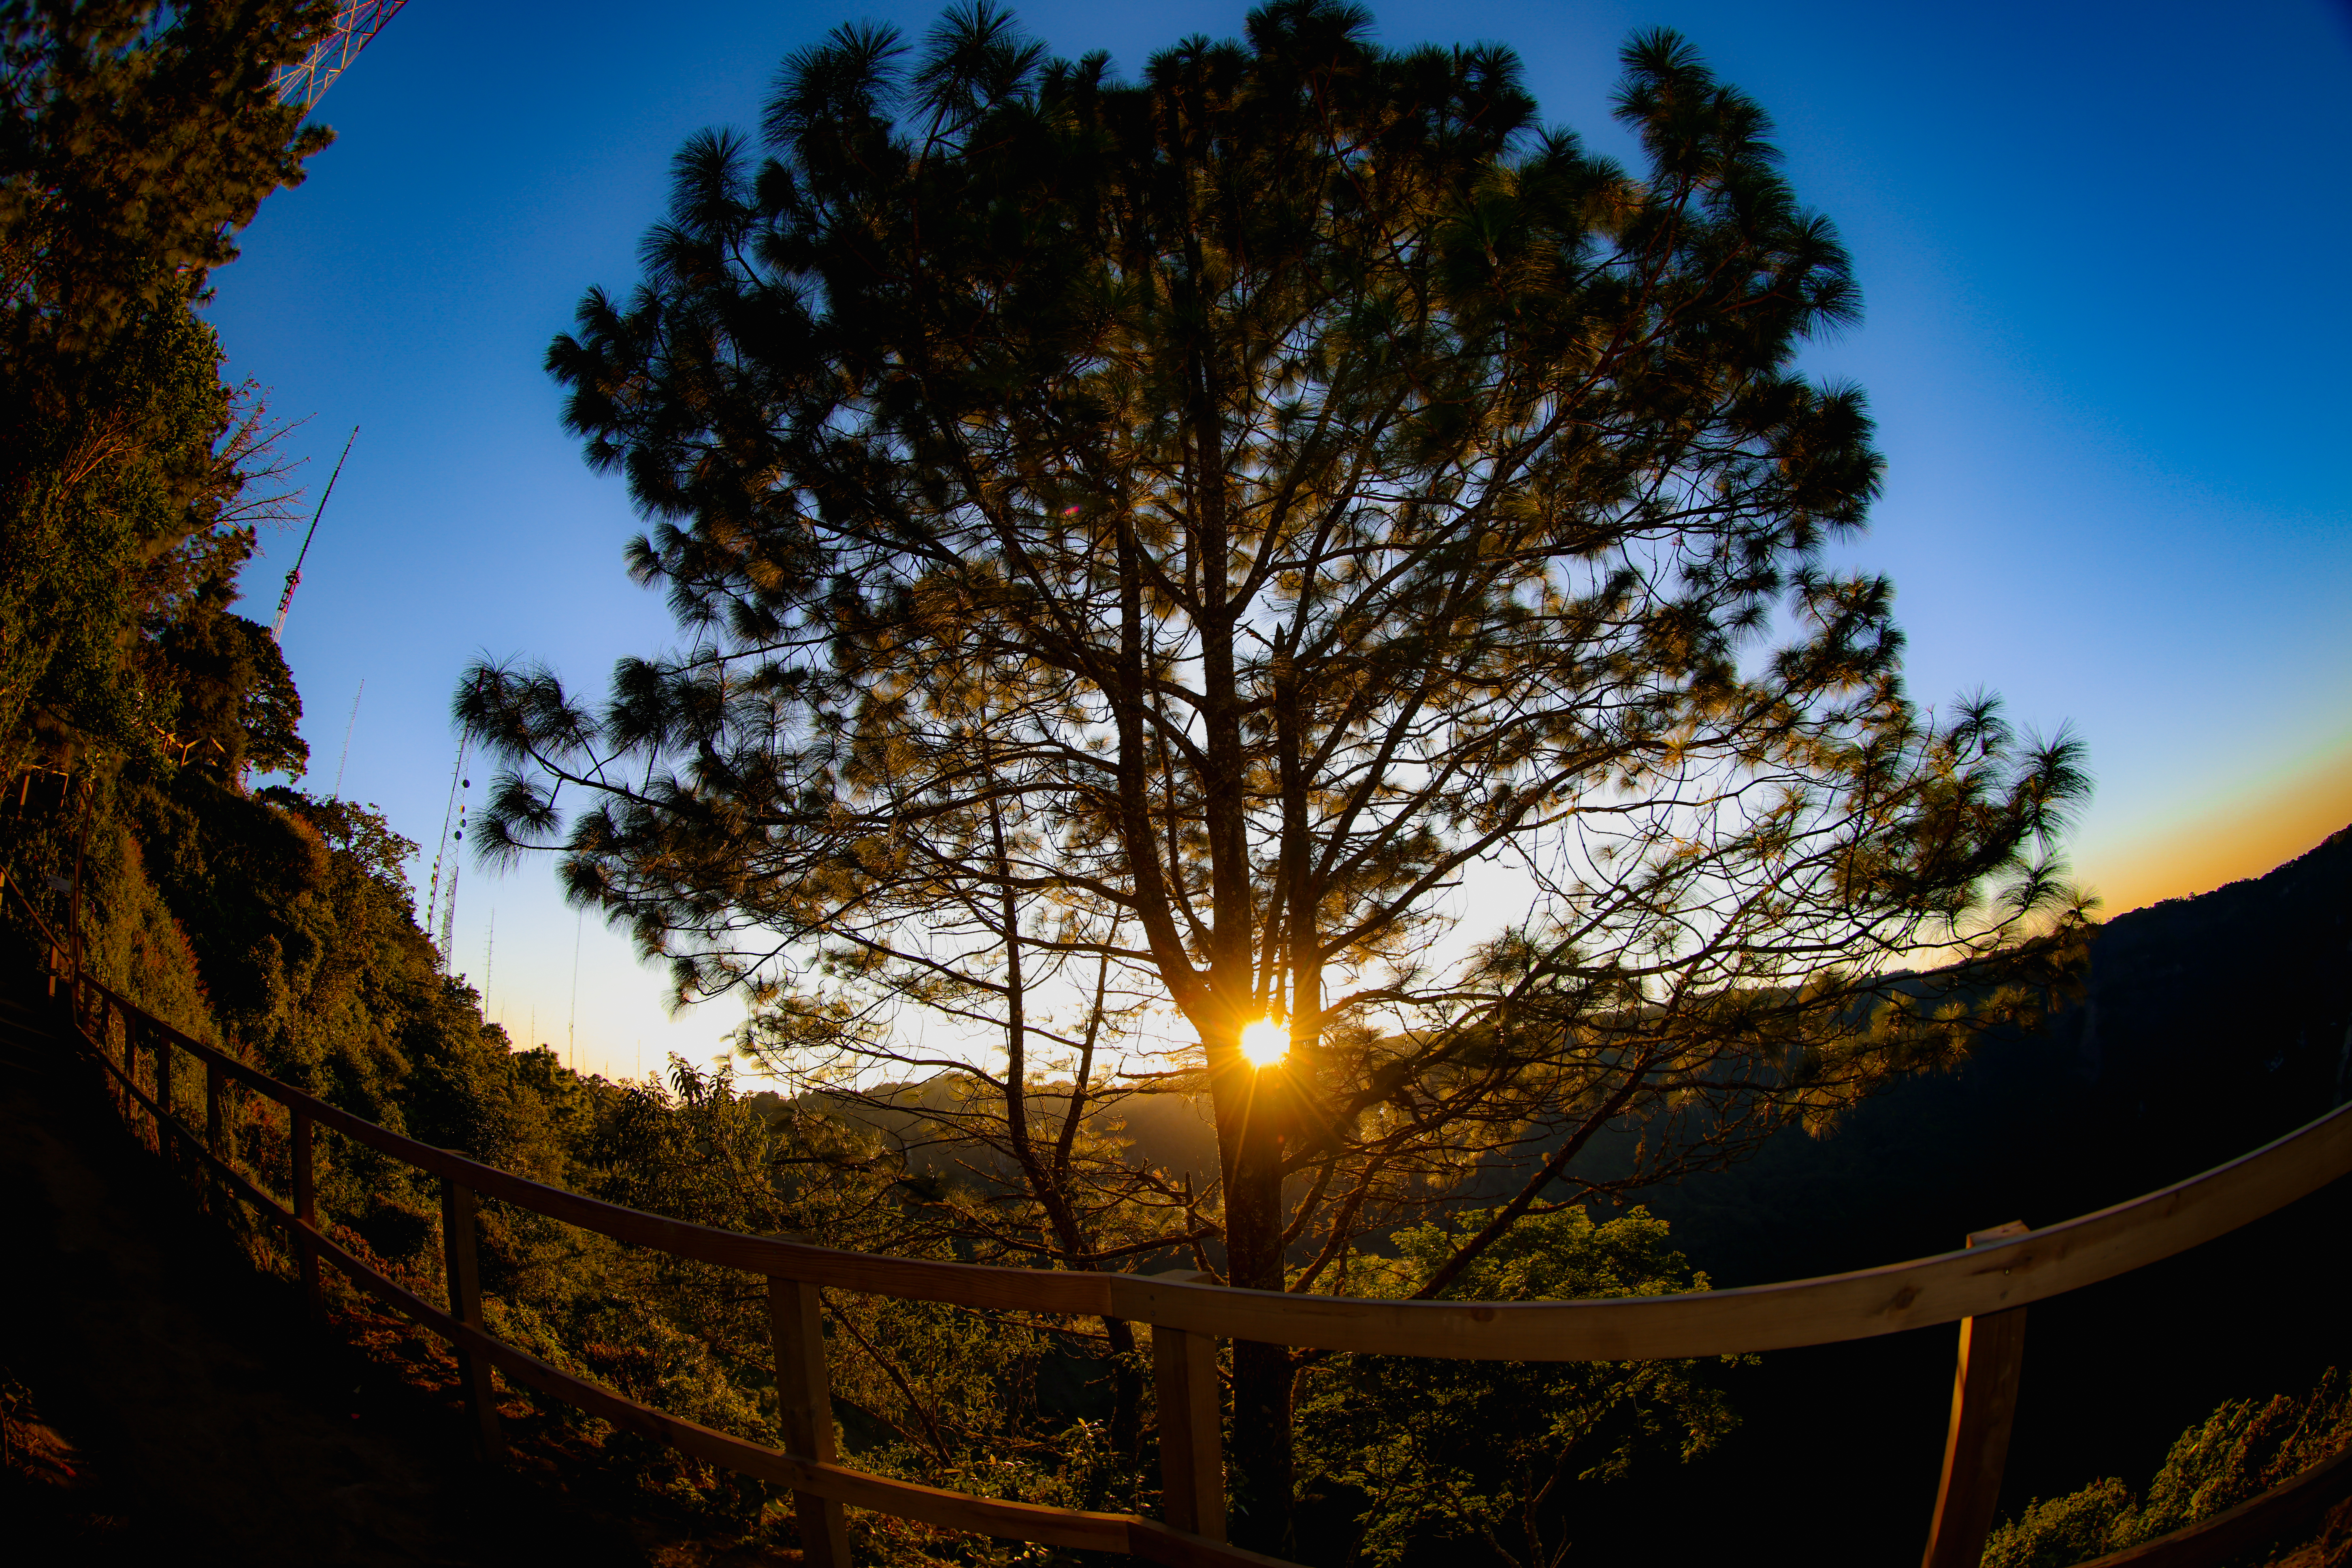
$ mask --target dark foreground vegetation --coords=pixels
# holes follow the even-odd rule
[[[1831,1139],[1795,1138],[1733,1172],[1655,1194],[1707,1260],[1762,1279],[1933,1250],[2011,1199],[2042,1222],[2195,1169],[2332,1104],[2343,1069],[2342,899],[2349,836],[2263,879],[2118,921],[2092,947],[2107,974],[2041,1035],[1992,1041],[1966,1069],[1874,1100]],[[1661,1513],[1708,1500],[1677,1527],[1675,1560],[1735,1549],[1781,1505],[1802,1500],[1814,1556],[1860,1563],[1912,1542],[1932,1488],[1949,1331],[1760,1358],[1743,1367],[1504,1367],[1363,1360],[1302,1400],[1301,1448],[1318,1461],[1298,1504],[1304,1561],[1423,1563],[1471,1551],[1515,1562],[1506,1506],[1550,1493],[1574,1506],[1570,1555],[1597,1559],[1652,1540]],[[2343,1197],[2324,1194],[2198,1254],[2035,1310],[2025,1420],[1991,1563],[2055,1567],[2224,1509],[2342,1443],[2346,1400],[2326,1367],[2341,1354]],[[823,1100],[738,1096],[728,1082],[674,1063],[667,1084],[585,1081],[481,1028],[459,1044],[384,1009],[393,1028],[309,1080],[329,1098],[418,1134],[603,1196],[717,1225],[919,1256],[970,1256],[952,1210],[992,1194]],[[835,1297],[834,1370],[847,1449],[861,1466],[1043,1500],[1151,1506],[1148,1481],[1108,1430],[1118,1366],[1088,1328]],[[685,1266],[490,1207],[483,1251],[495,1328],[551,1360],[681,1413],[754,1437],[771,1437],[761,1305]],[[528,1398],[508,1400],[526,1464],[608,1507],[627,1497],[678,1540],[790,1547],[780,1500]],[[1517,1233],[1465,1296],[1575,1295],[1676,1288],[1688,1279],[1660,1222],[1638,1211],[1598,1223],[1573,1210]],[[440,1289],[435,1195],[331,1141],[321,1204],[339,1237],[431,1296]],[[344,1298],[339,1327],[395,1376],[446,1399],[452,1368],[432,1343]],[[2240,1016],[2244,999],[2201,962],[2219,931],[2266,955],[2279,982],[2234,1050],[2207,1032]],[[860,1521],[861,1550],[884,1562],[1022,1555],[874,1518]],[[1360,1268],[1368,1292],[1446,1238],[1408,1229]],[[414,936],[357,969],[362,992],[398,995]],[[2175,1026],[2130,1026],[2087,1058],[2086,1030],[2137,1005]],[[266,1237],[241,1238],[264,1276],[289,1273]],[[292,1046],[251,1051],[289,1079],[309,1070]],[[1464,1494],[1488,1512],[1489,1541],[1465,1531]],[[97,877],[86,888],[92,934],[110,922]],[[342,847],[319,857],[362,882],[370,877]],[[258,1165],[273,1130],[239,1129]],[[2203,1064],[2193,1087],[2178,1076],[2183,1051]]]
[[[2093,938],[2083,994],[2037,1031],[1988,1037],[1961,1070],[1915,1079],[1857,1109],[1830,1138],[1783,1135],[1734,1171],[1648,1194],[1686,1252],[1723,1287],[1833,1272],[1953,1248],[1968,1232],[2016,1218],[2039,1226],[2127,1198],[2231,1158],[2352,1099],[2352,829],[2263,877],[2116,917]],[[2002,1517],[2107,1477],[2140,1491],[2165,1463],[2168,1447],[2225,1404],[2307,1394],[2347,1357],[2342,1303],[2352,1289],[2352,1194],[2339,1185],[2182,1258],[2031,1309],[2020,1413],[2003,1490]],[[1638,1521],[1694,1494],[1710,1502],[1682,1531],[1695,1557],[1733,1551],[1773,1509],[1803,1503],[1806,1541],[1827,1560],[1859,1563],[1909,1549],[1932,1500],[1952,1373],[1953,1333],[1946,1330],[1769,1355],[1727,1389],[1743,1424],[1717,1451],[1659,1482],[1623,1517]]]
[[[350,848],[313,843],[296,904],[316,899],[310,933],[334,942],[335,963],[269,974],[299,1012],[312,996],[360,996],[367,1033],[307,1055],[299,1033],[247,1016],[248,1034],[223,1028],[207,1007],[198,944],[184,942],[119,981],[141,998],[177,999],[193,1031],[237,1041],[255,1064],[383,1123],[564,1186],[714,1226],[913,1257],[971,1258],[965,1208],[985,1209],[1000,1190],[915,1173],[902,1147],[833,1107],[740,1098],[729,1080],[674,1061],[666,1079],[618,1085],[574,1077],[543,1049],[515,1050],[435,973],[395,884],[370,873]],[[1461,1491],[1507,1523],[1504,1510],[1602,1485],[1641,1458],[1705,1449],[1732,1421],[1705,1370],[1684,1364],[1504,1369],[1342,1360],[1313,1385],[1299,1433],[1323,1490],[1358,1497],[1343,1530],[1388,1558],[1462,1514]],[[858,1466],[997,1495],[1087,1507],[1152,1507],[1151,1455],[1136,1430],[1112,1431],[1120,1380],[1140,1384],[1145,1368],[1118,1355],[1097,1327],[837,1295],[829,1302],[835,1409]],[[709,1426],[772,1442],[774,1412],[765,1299],[733,1274],[636,1251],[491,1204],[483,1214],[483,1278],[493,1331],[550,1361]],[[520,1396],[508,1413],[530,1456],[568,1468],[575,1487],[600,1478],[695,1531],[745,1543],[792,1542],[789,1516],[769,1489],[704,1470],[653,1446]],[[1471,1296],[1610,1294],[1687,1289],[1696,1276],[1639,1212],[1600,1225],[1569,1210],[1523,1228],[1464,1285]],[[341,1242],[431,1298],[442,1291],[436,1196],[414,1172],[331,1140],[320,1168],[320,1213]],[[94,965],[111,968],[123,909],[169,907],[133,860],[104,875],[85,866],[84,921]],[[341,1326],[404,1377],[437,1388],[452,1370],[436,1347],[348,1298],[337,1300]],[[875,1516],[859,1520],[861,1549],[887,1561],[992,1560],[1024,1553]],[[1396,1261],[1363,1258],[1357,1288],[1370,1294],[1447,1237],[1436,1227],[1400,1235]],[[282,1163],[283,1128],[257,1119],[231,1129],[256,1167]],[[290,1279],[291,1264],[267,1232],[240,1236],[258,1269]],[[366,895],[337,904],[336,881],[380,895],[395,918],[371,932]],[[21,821],[17,849],[40,865],[41,821]],[[1514,1441],[1494,1437],[1535,1409],[1545,1420]],[[301,803],[283,795],[270,807],[302,824]]]
[[[1260,1289],[1486,1299],[1675,1292],[1939,1252],[1986,1224],[2057,1219],[2211,1164],[2340,1101],[2348,1079],[2345,839],[2258,882],[2095,927],[2053,852],[2086,783],[2073,742],[2021,740],[1981,700],[1938,719],[1905,693],[1888,584],[1823,565],[1825,542],[1863,525],[1880,469],[1863,399],[1795,370],[1807,338],[1853,318],[1855,286],[1833,231],[1785,185],[1762,113],[1669,34],[1629,45],[1620,108],[1647,161],[1630,174],[1538,122],[1507,49],[1387,51],[1347,6],[1272,5],[1232,44],[1183,44],[1123,83],[1097,58],[1059,61],[986,7],[952,12],[918,53],[855,27],[787,62],[763,133],[691,143],[637,297],[591,296],[551,357],[592,462],[625,470],[652,524],[631,565],[671,592],[689,651],[623,666],[601,708],[518,665],[471,671],[457,716],[505,759],[487,835],[500,853],[559,852],[573,896],[632,929],[688,995],[742,985],[760,1005],[740,1043],[783,1094],[684,1061],[635,1084],[582,1078],[488,1023],[416,925],[405,840],[373,809],[301,791],[300,698],[267,630],[235,612],[236,573],[283,502],[269,422],[194,310],[236,230],[324,140],[260,89],[327,24],[322,5],[3,5],[0,727],[7,873],[140,1005],[349,1111],[550,1183],[710,1225],[876,1252],[1098,1271],[1185,1264]],[[1319,1565],[1743,1557],[1776,1538],[1831,1563],[1911,1551],[1933,1489],[1950,1337],[1930,1334],[1729,1363],[1512,1367],[1237,1350],[1226,1369],[1237,1538]],[[2186,1259],[2038,1309],[2000,1563],[2058,1563],[2211,1511],[2340,1440],[2345,1197],[2324,1194]],[[856,1465],[1003,1498],[1153,1510],[1147,1352],[1128,1325],[840,1296],[827,1303],[835,1412]],[[749,1438],[774,1439],[765,1301],[741,1279],[489,1205],[482,1279],[499,1336],[642,1400]],[[529,1460],[756,1552],[790,1543],[777,1497],[520,1394],[509,1413]],[[440,1293],[437,1204],[407,1170],[328,1139],[320,1207],[337,1238],[431,1298]],[[860,1517],[858,1551],[883,1563],[1035,1561],[1039,1552]],[[1454,943],[1447,899],[1463,876],[1514,857],[1532,912]],[[344,1331],[421,1386],[446,1381],[438,1352],[341,1300]],[[978,1044],[929,1060],[890,1021],[925,1007]],[[230,1130],[262,1167],[285,1131],[257,1118]],[[270,1237],[246,1234],[254,1269],[288,1273]]]

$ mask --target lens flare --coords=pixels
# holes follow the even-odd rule
[[[1289,1034],[1286,1026],[1271,1019],[1262,1019],[1245,1026],[1239,1040],[1242,1056],[1255,1068],[1263,1068],[1278,1065],[1286,1056],[1289,1045]]]

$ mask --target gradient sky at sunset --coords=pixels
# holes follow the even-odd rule
[[[1632,161],[1607,109],[1619,43],[1636,27],[1674,26],[1774,114],[1799,195],[1835,221],[1855,258],[1867,315],[1811,363],[1869,390],[1889,461],[1887,494],[1853,557],[1895,576],[1915,693],[1930,701],[1980,685],[2003,693],[2021,725],[2083,733],[2099,789],[2074,840],[2075,868],[2117,911],[2263,870],[2352,821],[2352,504],[2347,493],[2352,232],[2352,12],[2338,3],[1917,6],[1610,0],[1606,4],[1375,5],[1387,42],[1500,40],[1517,47],[1547,118]],[[478,652],[541,656],[592,690],[618,655],[655,651],[671,634],[658,599],[626,582],[618,551],[636,525],[619,484],[585,472],[540,359],[588,284],[625,290],[680,140],[705,125],[753,126],[778,59],[849,17],[928,26],[930,5],[459,5],[415,0],[321,102],[340,138],[301,187],[268,203],[211,307],[239,376],[271,385],[278,414],[312,416],[294,438],[314,493],[352,424],[362,428],[309,561],[283,645],[305,696],[314,790],[332,786],[355,692],[365,680],[342,787],[421,841],[436,835],[455,744],[446,713],[457,671]],[[619,938],[563,907],[543,866],[497,876],[467,866],[459,899],[458,958],[515,1037],[577,1046],[581,1064],[612,1073],[715,1051],[731,1016],[665,1016],[661,984]],[[1129,70],[1186,33],[1235,34],[1244,5],[1031,5],[1019,14],[1058,53],[1107,49]],[[277,535],[247,574],[245,613],[267,620],[299,534]]]

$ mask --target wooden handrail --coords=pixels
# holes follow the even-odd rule
[[[2352,1104],[2339,1108],[2243,1156],[2137,1198],[2038,1229],[1981,1234],[1961,1250],[1871,1269],[1729,1290],[1601,1300],[1475,1303],[1384,1300],[1243,1289],[1177,1276],[1105,1275],[929,1261],[844,1251],[694,1225],[554,1188],[392,1131],[282,1082],[154,1017],[85,972],[66,976],[74,1031],[125,1092],[155,1119],[159,1152],[178,1142],[203,1168],[293,1238],[315,1302],[316,1260],[329,1260],[361,1289],[447,1340],[470,1367],[469,1394],[488,1447],[496,1447],[495,1413],[486,1412],[488,1368],[672,1447],[824,1503],[876,1510],[946,1527],[1048,1544],[1132,1553],[1173,1568],[1286,1568],[1222,1541],[1214,1401],[1195,1386],[1217,1337],[1353,1352],[1516,1362],[1683,1359],[1817,1344],[2000,1314],[2145,1267],[2236,1229],[2352,1172]],[[867,1474],[832,1461],[813,1431],[799,1457],[691,1423],[570,1374],[488,1333],[461,1279],[448,1312],[426,1303],[321,1233],[311,1215],[307,1132],[322,1125],[440,1179],[444,1187],[454,1274],[469,1274],[472,1198],[482,1194],[627,1243],[769,1277],[774,1286],[843,1289],[992,1310],[1122,1318],[1163,1330],[1161,1405],[1176,1401],[1180,1444],[1167,1479],[1184,1492],[1171,1510],[1189,1530],[1141,1518],[991,1500]],[[205,1064],[210,1109],[231,1079],[289,1109],[297,1129],[290,1206],[235,1169],[215,1125],[201,1139],[178,1127],[166,1086],[174,1047]],[[2220,1539],[2232,1540],[2342,1481],[2346,1461],[2335,1461],[2203,1526],[2126,1555],[2132,1563],[2186,1563]],[[160,1092],[151,1098],[130,1069],[136,1037],[154,1055]],[[125,1021],[125,1063],[117,1065],[106,1042],[108,1008]],[[1972,1560],[1986,1521],[1970,1523],[1949,1554]],[[802,1392],[811,1415],[825,1407],[822,1387]],[[802,1375],[822,1381],[822,1358],[811,1358]],[[1940,1502],[1930,1552],[1948,1522]],[[68,957],[50,938],[51,963]],[[85,1020],[94,1004],[100,1038]]]
[[[12,868],[0,867],[0,883],[16,894],[18,903],[41,936],[46,945],[54,950],[59,945],[59,940],[29,899],[24,894],[18,879]]]
[[[1591,1300],[1465,1303],[1307,1295],[1190,1282],[1161,1276],[1092,1274],[904,1258],[834,1249],[694,1225],[555,1188],[386,1130],[285,1084],[164,1024],[144,1020],[177,1046],[261,1093],[380,1152],[520,1207],[625,1242],[738,1269],[831,1288],[983,1309],[1119,1318],[1219,1337],[1339,1352],[1513,1362],[1678,1359],[1757,1352],[1873,1337],[2023,1306],[2137,1269],[2222,1236],[2352,1172],[2352,1103],[2331,1111],[2252,1152],[2171,1185],[2090,1214],[1940,1255],[1843,1274],[1729,1289]],[[100,982],[82,982],[131,1013],[140,1011]]]
[[[870,1474],[835,1463],[800,1458],[687,1420],[578,1377],[499,1339],[465,1317],[434,1306],[362,1260],[211,1149],[198,1146],[194,1156],[244,1202],[295,1237],[301,1248],[331,1263],[366,1294],[527,1386],[566,1401],[587,1413],[657,1439],[686,1453],[793,1490],[953,1529],[1052,1545],[1125,1552],[1175,1568],[1296,1568],[1293,1564],[1132,1515],[1074,1510],[985,1498]],[[97,1049],[97,1059],[141,1106],[158,1115],[163,1109],[106,1050]],[[208,1054],[208,1048],[163,1026],[177,1047]],[[114,993],[92,981],[89,988],[111,998]],[[281,1085],[289,1096],[310,1099]]]

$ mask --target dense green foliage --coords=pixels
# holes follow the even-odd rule
[[[2000,1525],[1986,1544],[1982,1568],[2063,1568],[2156,1539],[2242,1504],[2352,1446],[2352,1383],[2332,1368],[2308,1395],[2226,1402],[2175,1441],[2143,1496],[2136,1496],[2121,1479],[2103,1478],[2067,1496],[2031,1501],[2019,1516]]]
[[[1549,1568],[1563,1560],[1606,1483],[1623,1478],[1646,1453],[1689,1458],[1708,1449],[1738,1423],[1728,1404],[1698,1362],[1495,1364],[1421,1358],[1341,1356],[1310,1368],[1299,1408],[1301,1461],[1313,1477],[1302,1489],[1310,1500],[1346,1500],[1336,1518],[1314,1522],[1358,1536],[1354,1561],[1382,1566],[1459,1552],[1519,1568]],[[1448,1297],[1476,1300],[1562,1300],[1664,1294],[1706,1288],[1706,1280],[1667,1247],[1666,1226],[1640,1208],[1598,1226],[1580,1208],[1543,1215],[1513,1228],[1452,1284]],[[1400,1233],[1393,1255],[1355,1257],[1346,1275],[1351,1294],[1405,1297],[1459,1238],[1492,1217],[1475,1209]]]
[[[278,645],[258,624],[226,612],[230,590],[217,574],[204,581],[191,598],[182,603],[153,642],[148,663],[165,667],[151,683],[174,691],[179,699],[171,736],[180,762],[220,778],[239,779],[247,768],[299,778],[308,765],[308,745],[297,732],[301,705]]]
[[[156,1014],[357,1113],[425,1140],[561,1177],[568,1086],[545,1055],[514,1055],[417,931],[401,863],[413,849],[373,809],[248,784],[254,769],[298,778],[306,763],[299,692],[268,630],[232,611],[235,577],[255,549],[254,524],[283,514],[271,428],[253,392],[222,384],[220,343],[194,312],[260,200],[300,180],[302,162],[330,139],[268,89],[273,72],[320,39],[335,9],[316,0],[136,4],[115,0],[8,0],[0,5],[0,758],[10,784],[6,867],[97,973]],[[432,1275],[435,1196],[415,1175],[354,1148],[324,1162],[320,1200],[351,1237],[399,1271]],[[257,1170],[284,1161],[284,1130],[260,1118],[235,1130]]]
[[[300,56],[328,23],[333,7],[310,0],[160,5],[125,0],[8,0],[0,5],[0,761],[11,775],[32,756],[85,742],[113,752],[185,747],[167,693],[153,689],[137,652],[200,584],[235,569],[255,510],[268,506],[247,483],[268,441],[259,410],[220,384],[218,342],[194,313],[213,268],[235,258],[232,237],[272,191],[299,182],[301,162],[330,139],[266,89],[274,68]]]

